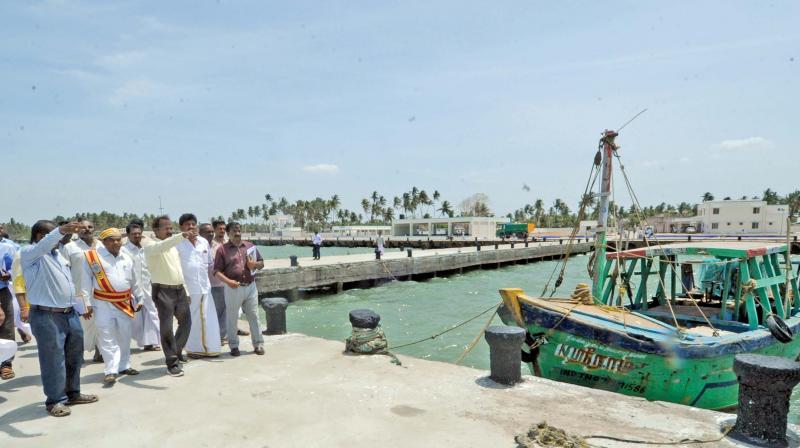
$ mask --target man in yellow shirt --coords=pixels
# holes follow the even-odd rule
[[[172,235],[172,220],[165,215],[153,219],[152,226],[155,236],[153,243],[144,247],[144,253],[151,277],[152,297],[158,311],[161,341],[168,371],[171,376],[183,376],[184,373],[179,363],[187,360],[182,353],[189,337],[191,327],[190,300],[186,290],[179,255],[175,247],[183,240],[197,237],[196,229]],[[173,318],[178,320],[178,330],[173,334]]]

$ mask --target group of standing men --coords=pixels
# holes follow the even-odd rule
[[[172,234],[173,223],[168,216],[160,216],[152,222],[155,239],[143,238],[144,222],[132,220],[124,231],[114,228],[104,229],[95,240],[92,222],[55,223],[43,220],[32,226],[30,245],[18,249],[8,240],[0,240],[0,339],[14,339],[13,302],[18,303],[18,325],[30,323],[30,332],[37,340],[40,368],[48,412],[54,416],[70,415],[69,405],[96,402],[98,397],[80,393],[80,371],[84,350],[95,350],[95,359],[104,361],[104,382],[111,387],[120,375],[138,375],[130,361],[130,343],[132,338],[145,350],[163,350],[169,376],[183,376],[181,364],[189,361],[183,350],[192,358],[219,356],[226,338],[233,356],[240,356],[238,326],[240,309],[247,316],[255,354],[264,355],[263,338],[259,326],[257,308],[258,296],[253,273],[263,267],[263,259],[253,243],[242,240],[239,223],[217,221],[199,226],[194,214],[184,214],[179,218],[180,233]],[[0,365],[0,378],[9,379],[14,377],[11,358]],[[177,320],[177,330],[173,332],[173,320]]]

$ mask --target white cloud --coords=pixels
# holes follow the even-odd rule
[[[729,151],[739,151],[762,150],[770,148],[772,145],[771,141],[762,137],[750,137],[748,138],[724,140],[714,146],[720,150]]]
[[[315,165],[307,165],[302,168],[303,171],[312,172],[335,173],[339,172],[339,167],[334,164],[317,164]]]
[[[679,160],[679,162],[683,163],[687,163],[690,162],[690,158],[686,157],[681,157]]]
[[[122,105],[132,100],[144,98],[148,98],[158,96],[162,96],[168,91],[163,85],[144,79],[132,80],[126,82],[121,86],[114,90],[109,98],[110,103],[117,106]]]
[[[643,162],[642,161],[642,165],[647,168],[658,167],[662,165],[664,163],[660,160],[647,160]]]
[[[97,64],[108,69],[116,69],[128,67],[138,64],[145,60],[148,54],[144,51],[135,50],[133,51],[120,52],[104,56],[98,59]]]

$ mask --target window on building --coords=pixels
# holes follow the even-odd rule
[[[759,227],[759,223],[757,222],[752,222],[752,224],[751,228],[754,229],[758,229]]]
[[[712,214],[716,214],[715,215],[719,214],[719,208],[713,208],[712,210]]]
[[[718,229],[719,227],[719,223],[713,222],[711,228],[714,229]]]
[[[754,207],[753,210],[753,214],[759,214],[760,212],[760,207]]]

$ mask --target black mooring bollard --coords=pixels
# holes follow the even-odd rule
[[[513,385],[521,380],[521,348],[525,338],[525,330],[519,327],[501,326],[490,326],[485,333],[485,338],[490,347],[490,379],[498,383],[509,385]]]
[[[299,266],[298,261],[297,262],[298,257],[295,255],[293,255],[289,257],[290,259],[290,265],[291,267],[295,267]]]
[[[480,243],[477,243],[476,246],[476,251],[479,252],[481,251],[481,247]]]
[[[514,249],[515,245],[514,241],[513,243],[512,241],[510,244],[511,249]]]
[[[524,247],[527,247],[525,248],[529,247],[529,242],[527,241],[525,241]]]
[[[286,309],[289,303],[287,299],[279,297],[267,298],[261,301],[261,305],[266,314],[267,322],[267,335],[285,334],[287,332],[286,325]]]
[[[408,248],[406,249],[407,255],[408,258],[412,257],[413,250],[412,248]]]
[[[498,244],[495,244],[494,247],[495,250],[498,250],[499,246]]]
[[[349,318],[350,322],[353,327],[362,328],[375,329],[378,325],[380,321],[380,316],[374,311],[367,309],[357,309],[349,312]]]
[[[736,422],[730,434],[731,437],[747,441],[753,438],[759,439],[775,446],[786,446],[787,417],[789,410],[792,389],[800,380],[800,364],[785,358],[753,354],[741,354],[735,356],[733,368],[739,382],[738,411]]]

